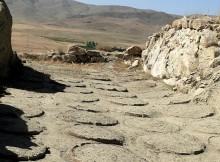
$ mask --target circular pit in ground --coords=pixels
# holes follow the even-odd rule
[[[1,148],[0,156],[13,161],[21,161],[36,160],[40,159],[44,157],[47,151],[46,147],[45,147],[34,139],[33,139],[30,137],[21,136],[5,134],[0,134],[0,150]]]
[[[137,144],[143,147],[152,149],[157,152],[163,152],[176,154],[181,155],[190,155],[203,153],[206,147],[205,146],[199,139],[193,136],[186,134],[168,133],[170,134],[162,134],[146,135],[138,138],[137,140]]]
[[[118,120],[114,119],[114,118],[106,116],[100,113],[99,114],[90,112],[78,111],[70,110],[60,114],[63,116],[61,116],[64,121],[72,122],[76,122],[78,123],[91,125],[102,126],[113,126],[118,124]]]
[[[148,132],[156,132],[165,133],[174,132],[178,132],[180,129],[177,125],[169,123],[155,119],[149,118],[134,118],[132,119],[126,120],[124,123],[129,126],[131,127],[138,128],[144,130]]]
[[[127,98],[115,97],[112,97],[108,98],[108,101],[119,105],[126,106],[144,106],[148,104],[148,103],[143,101],[136,98]]]
[[[69,106],[69,107],[77,110],[90,112],[97,113],[104,113],[109,111],[108,109],[102,106],[94,104],[75,104],[77,105]]]
[[[41,127],[39,123],[31,120],[28,120],[26,121],[20,118],[0,118],[0,130],[1,132],[10,133],[24,134],[35,135],[40,134],[44,129],[45,128]]]
[[[86,125],[76,125],[74,126],[66,129],[66,133],[70,135],[74,136],[78,138],[86,139],[87,140],[91,140],[107,144],[123,145],[125,139],[123,135],[122,135],[117,132],[110,130],[105,127],[101,127]]]
[[[116,146],[103,144],[82,144],[81,146],[77,146],[70,150],[69,150],[67,154],[71,162],[82,161],[101,162],[143,162],[147,162],[147,160],[141,158],[130,151],[120,146]]]

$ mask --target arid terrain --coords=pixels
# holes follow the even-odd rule
[[[172,22],[177,16],[149,10],[142,10],[126,7],[89,5],[69,0],[56,0],[56,5],[49,5],[53,0],[5,0],[14,17],[14,22],[12,32],[12,46],[14,51],[25,54],[19,55],[23,66],[22,71],[17,67],[5,82],[1,82],[0,99],[0,162],[19,162],[23,161],[50,162],[185,162],[220,162],[220,117],[219,113],[220,77],[220,18],[206,17],[185,17]],[[88,41],[93,41],[104,46],[119,47],[127,48],[132,45],[139,45],[140,47],[134,46],[122,52],[109,52],[83,49],[80,45],[84,44]],[[33,57],[39,54],[45,55],[45,59],[37,59]],[[0,13],[10,13],[2,7]],[[177,85],[165,84],[166,80],[169,84],[172,80]],[[171,24],[163,27],[161,32],[161,27],[167,23]],[[9,40],[7,48],[12,47]],[[11,56],[15,57],[16,53],[11,52]],[[74,44],[67,49],[68,44]],[[142,48],[146,48],[143,52],[141,57]],[[9,36],[11,30],[7,30]],[[0,52],[5,50],[1,47]],[[146,43],[148,36],[151,36]],[[195,35],[199,35],[198,39]]]
[[[33,23],[23,24],[18,23],[14,23],[13,28],[13,38],[12,36],[13,49],[18,52],[42,53],[46,53],[50,50],[56,50],[61,49],[64,51],[66,51],[68,44],[83,44],[88,41],[94,41],[103,46],[108,46],[112,47],[117,46],[125,48],[131,46],[132,44],[136,44],[144,47],[144,40],[147,35],[142,38],[143,41],[139,40],[138,36],[135,36],[135,33],[130,35],[128,33],[130,32],[120,32],[120,27],[118,32],[96,30],[90,29],[79,29],[82,27],[72,28],[42,24],[39,28],[39,25]]]
[[[218,102],[212,100],[208,103],[202,103],[197,104],[192,101],[192,96],[174,92],[172,88],[148,76],[141,70],[132,71],[124,70],[125,68],[118,63],[106,63],[95,65],[66,65],[60,64],[53,65],[46,63],[29,62],[24,65],[34,69],[27,68],[19,80],[8,86],[6,95],[0,99],[6,110],[1,110],[12,122],[8,123],[7,127],[4,125],[5,119],[1,118],[2,121],[0,126],[1,130],[11,136],[1,137],[2,148],[6,146],[7,151],[0,153],[6,157],[17,157],[21,161],[29,159],[45,162],[100,161],[104,161],[108,162],[112,161],[145,161],[154,162],[159,161],[163,162],[172,161],[184,162],[185,161],[199,161],[203,162],[212,161],[219,162],[219,144],[220,140],[219,135],[220,131]],[[215,95],[219,95],[219,83],[213,87]],[[16,141],[11,141],[8,139],[16,139]],[[18,154],[13,156],[11,152]],[[22,139],[26,138],[25,143]],[[47,74],[51,74],[50,78]],[[16,114],[21,117],[16,117]]]
[[[112,47],[117,46],[125,48],[135,44],[145,47],[144,43],[149,35],[160,30],[163,25],[171,22],[179,16],[166,14],[166,13],[149,10],[142,10],[128,7],[116,6],[101,6],[89,5],[70,0],[65,1],[63,0],[57,0],[55,4],[53,0],[44,0],[40,1],[36,0],[29,1],[19,0],[6,0],[13,17],[14,22],[13,27],[13,49],[18,52],[23,52],[44,53],[50,50],[54,50],[61,49],[66,50],[68,44],[82,44],[88,41],[94,41],[103,46],[110,46]]]

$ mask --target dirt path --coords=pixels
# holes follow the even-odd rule
[[[100,68],[92,69],[86,68],[82,66],[74,67],[62,65],[51,65],[35,63],[29,63],[27,64],[38,71],[27,69],[24,75],[19,80],[8,86],[7,92],[11,94],[1,98],[0,122],[1,138],[0,136],[1,157],[7,161],[22,161],[35,160],[41,162],[79,162],[83,161],[110,162],[136,162],[140,161],[157,162],[163,162],[172,161],[183,162],[187,161],[196,162],[196,161],[205,162],[209,161],[216,162],[220,162],[219,152],[220,150],[220,122],[218,101],[214,96],[209,104],[201,103],[196,104],[191,101],[191,96],[172,92],[170,87],[166,86],[158,81],[147,78],[145,74],[141,71],[130,71],[118,72],[112,64],[101,65]],[[214,91],[215,95],[219,94],[219,87]],[[50,77],[44,73],[50,74]]]

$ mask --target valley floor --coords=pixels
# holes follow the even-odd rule
[[[86,162],[90,161],[103,162],[136,162],[140,161],[157,162],[183,162],[187,161],[196,162],[206,162],[210,161],[215,162],[220,162],[220,126],[219,105],[218,96],[220,92],[220,85],[216,85],[212,99],[213,102],[207,103],[195,103],[191,101],[192,96],[175,92],[169,87],[160,82],[149,77],[141,70],[133,71],[123,70],[119,68],[119,64],[111,63],[88,65],[70,65],[60,64],[52,65],[47,63],[31,62],[27,62],[24,74],[7,87],[7,95],[1,97],[1,109],[0,126],[1,134],[0,138],[1,156],[6,160],[0,159],[1,162],[13,161],[22,161],[35,160],[41,162]]]
[[[25,24],[17,22],[13,23],[12,38],[12,42],[13,50],[19,53],[47,53],[52,50],[58,51],[57,50],[65,52],[69,44],[84,44],[89,41],[97,42],[99,47],[113,47],[117,46],[125,48],[134,45],[138,45],[144,48],[145,46],[145,42],[150,33],[156,32],[154,30],[148,30],[148,28],[141,30],[140,34],[135,33],[127,31],[124,29],[119,28],[121,31],[114,31],[115,28],[111,28],[114,30],[99,30],[87,28],[85,30],[82,26],[76,27],[70,27],[61,25],[43,24],[39,25],[38,23],[26,22]]]

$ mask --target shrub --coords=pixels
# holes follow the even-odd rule
[[[113,46],[112,51],[117,51],[122,52],[126,50],[125,48],[119,47],[114,47]]]
[[[86,43],[85,47],[86,49],[95,50],[97,46],[97,43],[93,41],[89,41],[87,42]]]

